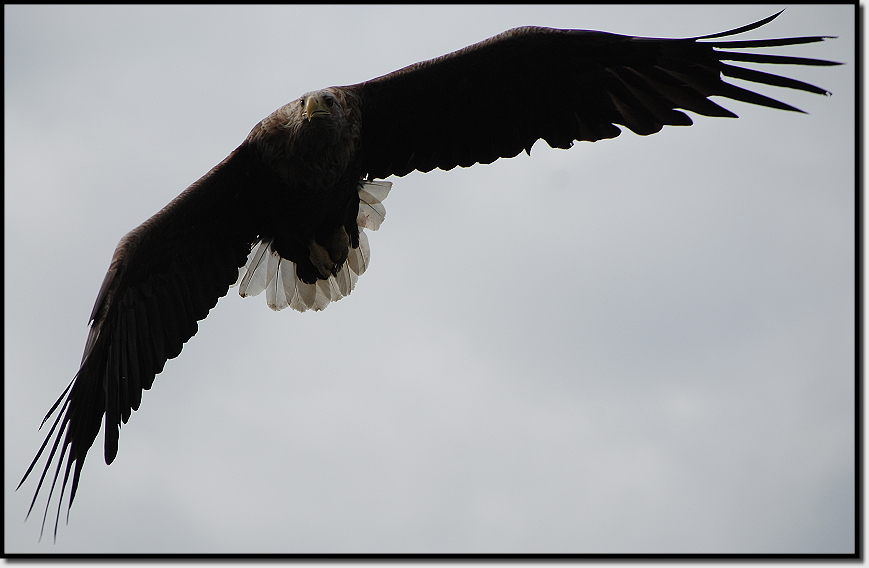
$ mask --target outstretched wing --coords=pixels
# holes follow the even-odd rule
[[[362,172],[372,177],[402,176],[414,170],[450,169],[515,156],[524,150],[528,153],[536,140],[543,139],[552,147],[569,148],[575,140],[594,141],[619,136],[618,123],[641,135],[655,134],[665,125],[692,125],[691,119],[677,108],[708,116],[737,117],[707,98],[716,95],[778,109],[799,111],[792,106],[725,82],[723,76],[828,95],[824,89],[788,78],[727,64],[724,60],[775,64],[838,65],[830,61],[763,54],[722,52],[715,48],[754,48],[820,42],[823,37],[736,41],[707,41],[752,30],[773,20],[777,14],[750,25],[713,35],[684,39],[640,38],[593,31],[531,27],[517,28],[450,54],[413,65],[350,88],[356,89],[364,100],[362,131]]]
[[[51,499],[66,458],[55,523],[56,534],[63,494],[72,475],[68,502],[71,508],[86,454],[93,444],[105,414],[105,461],[109,465],[117,454],[119,428],[140,405],[142,391],[150,388],[156,374],[162,371],[165,362],[179,354],[184,343],[197,332],[197,324],[235,282],[258,233],[255,212],[258,192],[268,178],[246,142],[154,216],[122,238],[116,249],[91,315],[91,326],[79,372],[43,420],[43,425],[57,411],[57,416],[40,449],[20,483],[28,477],[42,454],[52,444],[29,510],[29,516],[53,462],[57,461],[43,518],[43,529]]]

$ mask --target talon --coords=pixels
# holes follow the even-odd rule
[[[331,276],[336,275],[347,259],[350,245],[350,239],[345,229],[341,226],[334,228],[333,232],[325,237],[325,245],[320,243],[313,239],[309,242],[309,258],[314,266],[316,267],[323,279],[327,279]]]
[[[327,249],[315,241],[312,240],[309,244],[309,258],[314,266],[325,280],[337,271],[334,263],[331,259]]]
[[[347,259],[350,243],[349,237],[343,226],[338,226],[330,236],[326,245],[330,258],[334,263],[337,271],[344,263]]]

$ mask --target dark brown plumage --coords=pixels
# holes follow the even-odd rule
[[[258,124],[236,150],[166,207],[120,240],[91,315],[91,328],[79,372],[46,416],[59,413],[21,483],[30,475],[41,455],[51,446],[30,510],[55,460],[51,492],[64,468],[61,496],[71,478],[69,507],[74,498],[83,462],[106,416],[105,461],[110,464],[117,454],[119,428],[139,406],[142,393],[196,331],[198,323],[237,280],[243,296],[265,290],[272,308],[319,309],[350,292],[368,262],[363,228],[377,229],[388,185],[374,179],[485,163],[527,152],[538,138],[557,148],[568,148],[577,140],[593,141],[618,136],[620,124],[641,135],[656,133],[665,125],[691,125],[691,119],[677,108],[708,116],[736,116],[707,98],[715,95],[787,111],[797,108],[724,82],[721,75],[821,94],[825,90],[787,78],[737,67],[723,61],[833,66],[827,61],[750,53],[726,53],[714,48],[753,48],[814,42],[822,37],[740,41],[714,41],[764,25],[775,15],[749,26],[709,36],[679,40],[635,38],[594,31],[518,28],[448,55],[405,68],[364,83],[312,92],[284,106]]]

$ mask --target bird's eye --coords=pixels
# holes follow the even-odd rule
[[[325,101],[327,105],[327,106],[332,107],[333,105],[333,100],[330,98],[326,98]]]

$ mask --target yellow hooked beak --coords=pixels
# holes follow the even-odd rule
[[[314,117],[321,116],[328,116],[332,114],[324,98],[318,95],[312,95],[306,98],[305,109],[303,116],[310,122]]]

